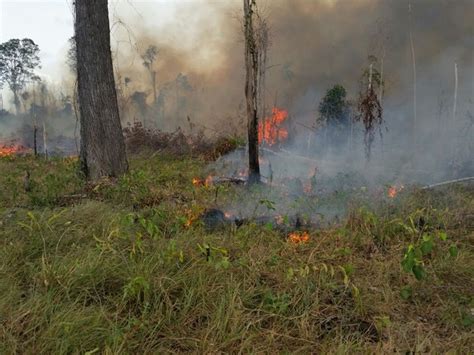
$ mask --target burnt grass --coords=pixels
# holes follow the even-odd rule
[[[438,353],[445,352],[472,353],[474,348],[474,189],[472,185],[454,185],[431,190],[408,187],[391,200],[382,194],[364,189],[327,197],[346,207],[346,213],[327,223],[301,225],[309,235],[307,243],[292,243],[288,238],[294,216],[281,216],[286,229],[247,217],[243,223],[219,223],[217,228],[205,226],[204,212],[225,221],[220,209],[238,199],[254,205],[256,216],[272,215],[271,194],[264,185],[250,189],[242,185],[193,186],[192,177],[204,177],[207,163],[202,157],[177,154],[143,152],[130,158],[131,171],[117,180],[104,179],[94,184],[85,184],[78,175],[76,158],[35,159],[29,156],[0,158],[0,353],[118,353],[237,352],[365,353],[369,352]],[[416,257],[425,272],[420,280],[401,266],[409,245],[419,248],[426,239],[433,243]],[[30,189],[24,191],[25,170],[30,171]],[[301,205],[315,203],[312,196],[298,200]],[[302,218],[312,218],[310,210]]]

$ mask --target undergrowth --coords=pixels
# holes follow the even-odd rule
[[[193,186],[192,177],[201,175],[206,167],[201,160],[157,155],[132,157],[130,173],[116,181],[105,179],[93,185],[83,183],[76,173],[76,159],[36,160],[30,157],[0,158],[0,353],[85,353],[268,352],[337,353],[372,352],[446,352],[471,353],[474,349],[474,190],[469,186],[427,191],[412,189],[391,200],[382,200],[370,206],[361,195],[359,205],[352,200],[349,214],[336,223],[310,230],[308,243],[292,244],[282,232],[268,226],[250,223],[207,231],[196,216],[220,200],[239,198],[252,199],[262,192],[229,186],[218,187]],[[30,171],[30,190],[25,192],[23,180],[26,170]],[[267,200],[264,208],[273,207]]]

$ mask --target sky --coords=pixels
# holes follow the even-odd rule
[[[71,4],[71,0],[0,0],[0,42],[2,43],[12,38],[31,38],[40,46],[40,56],[42,64],[41,74],[48,77],[56,73],[59,65],[62,65],[64,54],[67,49],[67,42],[73,33],[73,20]]]
[[[38,72],[45,79],[53,82],[64,73],[65,63],[65,57],[68,47],[68,39],[73,36],[73,0],[0,0],[0,44],[14,38],[31,38],[40,48],[40,56],[42,67]],[[145,26],[143,27],[168,28],[172,24],[178,32],[180,28],[186,27],[192,18],[178,18],[177,9],[198,3],[227,2],[227,0],[218,0],[212,1],[200,0],[113,0],[109,3],[109,14],[111,25],[118,19],[126,18],[126,22],[131,22]],[[195,43],[195,39],[191,34],[185,39]],[[114,31],[112,31],[112,41],[114,41]]]
[[[376,27],[377,21],[387,19],[387,23],[393,28],[388,49],[387,70],[394,78],[393,87],[401,81],[399,70],[411,81],[409,44],[407,34],[407,23],[406,0],[378,1],[374,0],[280,0],[258,0],[269,11],[272,34],[276,39],[272,44],[270,56],[277,65],[291,63],[293,70],[301,73],[299,83],[302,88],[317,84],[324,89],[328,83],[341,77],[351,81],[367,56],[367,40]],[[171,58],[186,59],[171,69],[174,60],[168,60],[169,66],[160,73],[170,72],[174,75],[183,70],[217,76],[220,67],[226,69],[225,62],[229,62],[230,73],[241,66],[241,40],[232,34],[238,33],[239,24],[233,11],[240,10],[241,0],[109,0],[109,10],[113,45],[130,46],[131,42],[141,47],[123,51],[122,55],[114,59],[123,71],[132,63],[136,72],[126,73],[134,76],[143,75],[141,61],[135,57],[151,42],[160,45]],[[13,38],[31,38],[39,45],[42,65],[39,73],[44,80],[55,83],[62,80],[67,70],[65,64],[65,55],[68,48],[68,40],[73,34],[73,21],[72,0],[0,0],[0,43]],[[415,37],[420,75],[437,78],[439,73],[449,72],[450,79],[454,60],[461,60],[460,71],[472,71],[466,65],[465,53],[470,53],[467,48],[472,44],[472,22],[470,16],[474,0],[451,0],[459,6],[449,6],[449,0],[416,0]],[[117,37],[124,34],[124,28],[114,25],[122,18],[135,37],[121,43]],[[223,75],[227,82],[238,82],[239,76],[230,77]],[[178,52],[166,51],[167,47],[179,48]],[[382,4],[376,12],[371,4]],[[10,94],[4,88],[4,99]],[[388,71],[392,61],[393,71]],[[325,4],[326,8],[315,5]]]

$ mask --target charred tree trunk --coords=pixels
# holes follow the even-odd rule
[[[245,91],[247,111],[248,125],[249,162],[249,183],[251,184],[260,182],[260,174],[258,144],[258,56],[258,52],[256,44],[253,22],[253,18],[256,4],[255,0],[244,0],[244,25],[245,47],[245,64],[246,72]]]
[[[77,59],[78,96],[81,127],[81,148],[80,157],[82,170],[87,178],[94,180],[104,176],[118,176],[127,171],[128,166],[119,114],[111,54],[108,9],[107,0],[75,0],[75,32]]]

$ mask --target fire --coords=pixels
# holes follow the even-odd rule
[[[284,121],[288,118],[288,113],[286,110],[275,107],[272,110],[272,117],[266,117],[263,121],[259,123],[258,131],[258,135],[259,143],[265,143],[271,146],[275,144],[288,138],[288,133],[287,129],[281,126]]]
[[[192,179],[192,182],[194,186],[199,187],[204,186],[208,187],[212,185],[213,183],[213,178],[210,174],[206,179],[201,179],[196,177]]]
[[[398,186],[390,186],[388,189],[387,193],[388,197],[393,199],[394,198],[396,197],[398,193],[404,189],[404,186],[402,185]]]
[[[18,145],[13,145],[15,144],[11,145],[0,145],[0,157],[5,157],[15,155],[21,153],[25,153],[28,151],[25,147]]]
[[[208,177],[207,176],[204,182],[204,185],[207,187],[212,185],[213,183],[213,178],[210,174]]]
[[[192,218],[188,218],[186,222],[185,223],[185,227],[188,228],[192,225],[193,221],[193,220]]]
[[[305,231],[306,232],[296,232],[290,233],[288,239],[291,243],[296,244],[301,244],[306,243],[309,241],[310,237],[309,238],[309,233]]]

